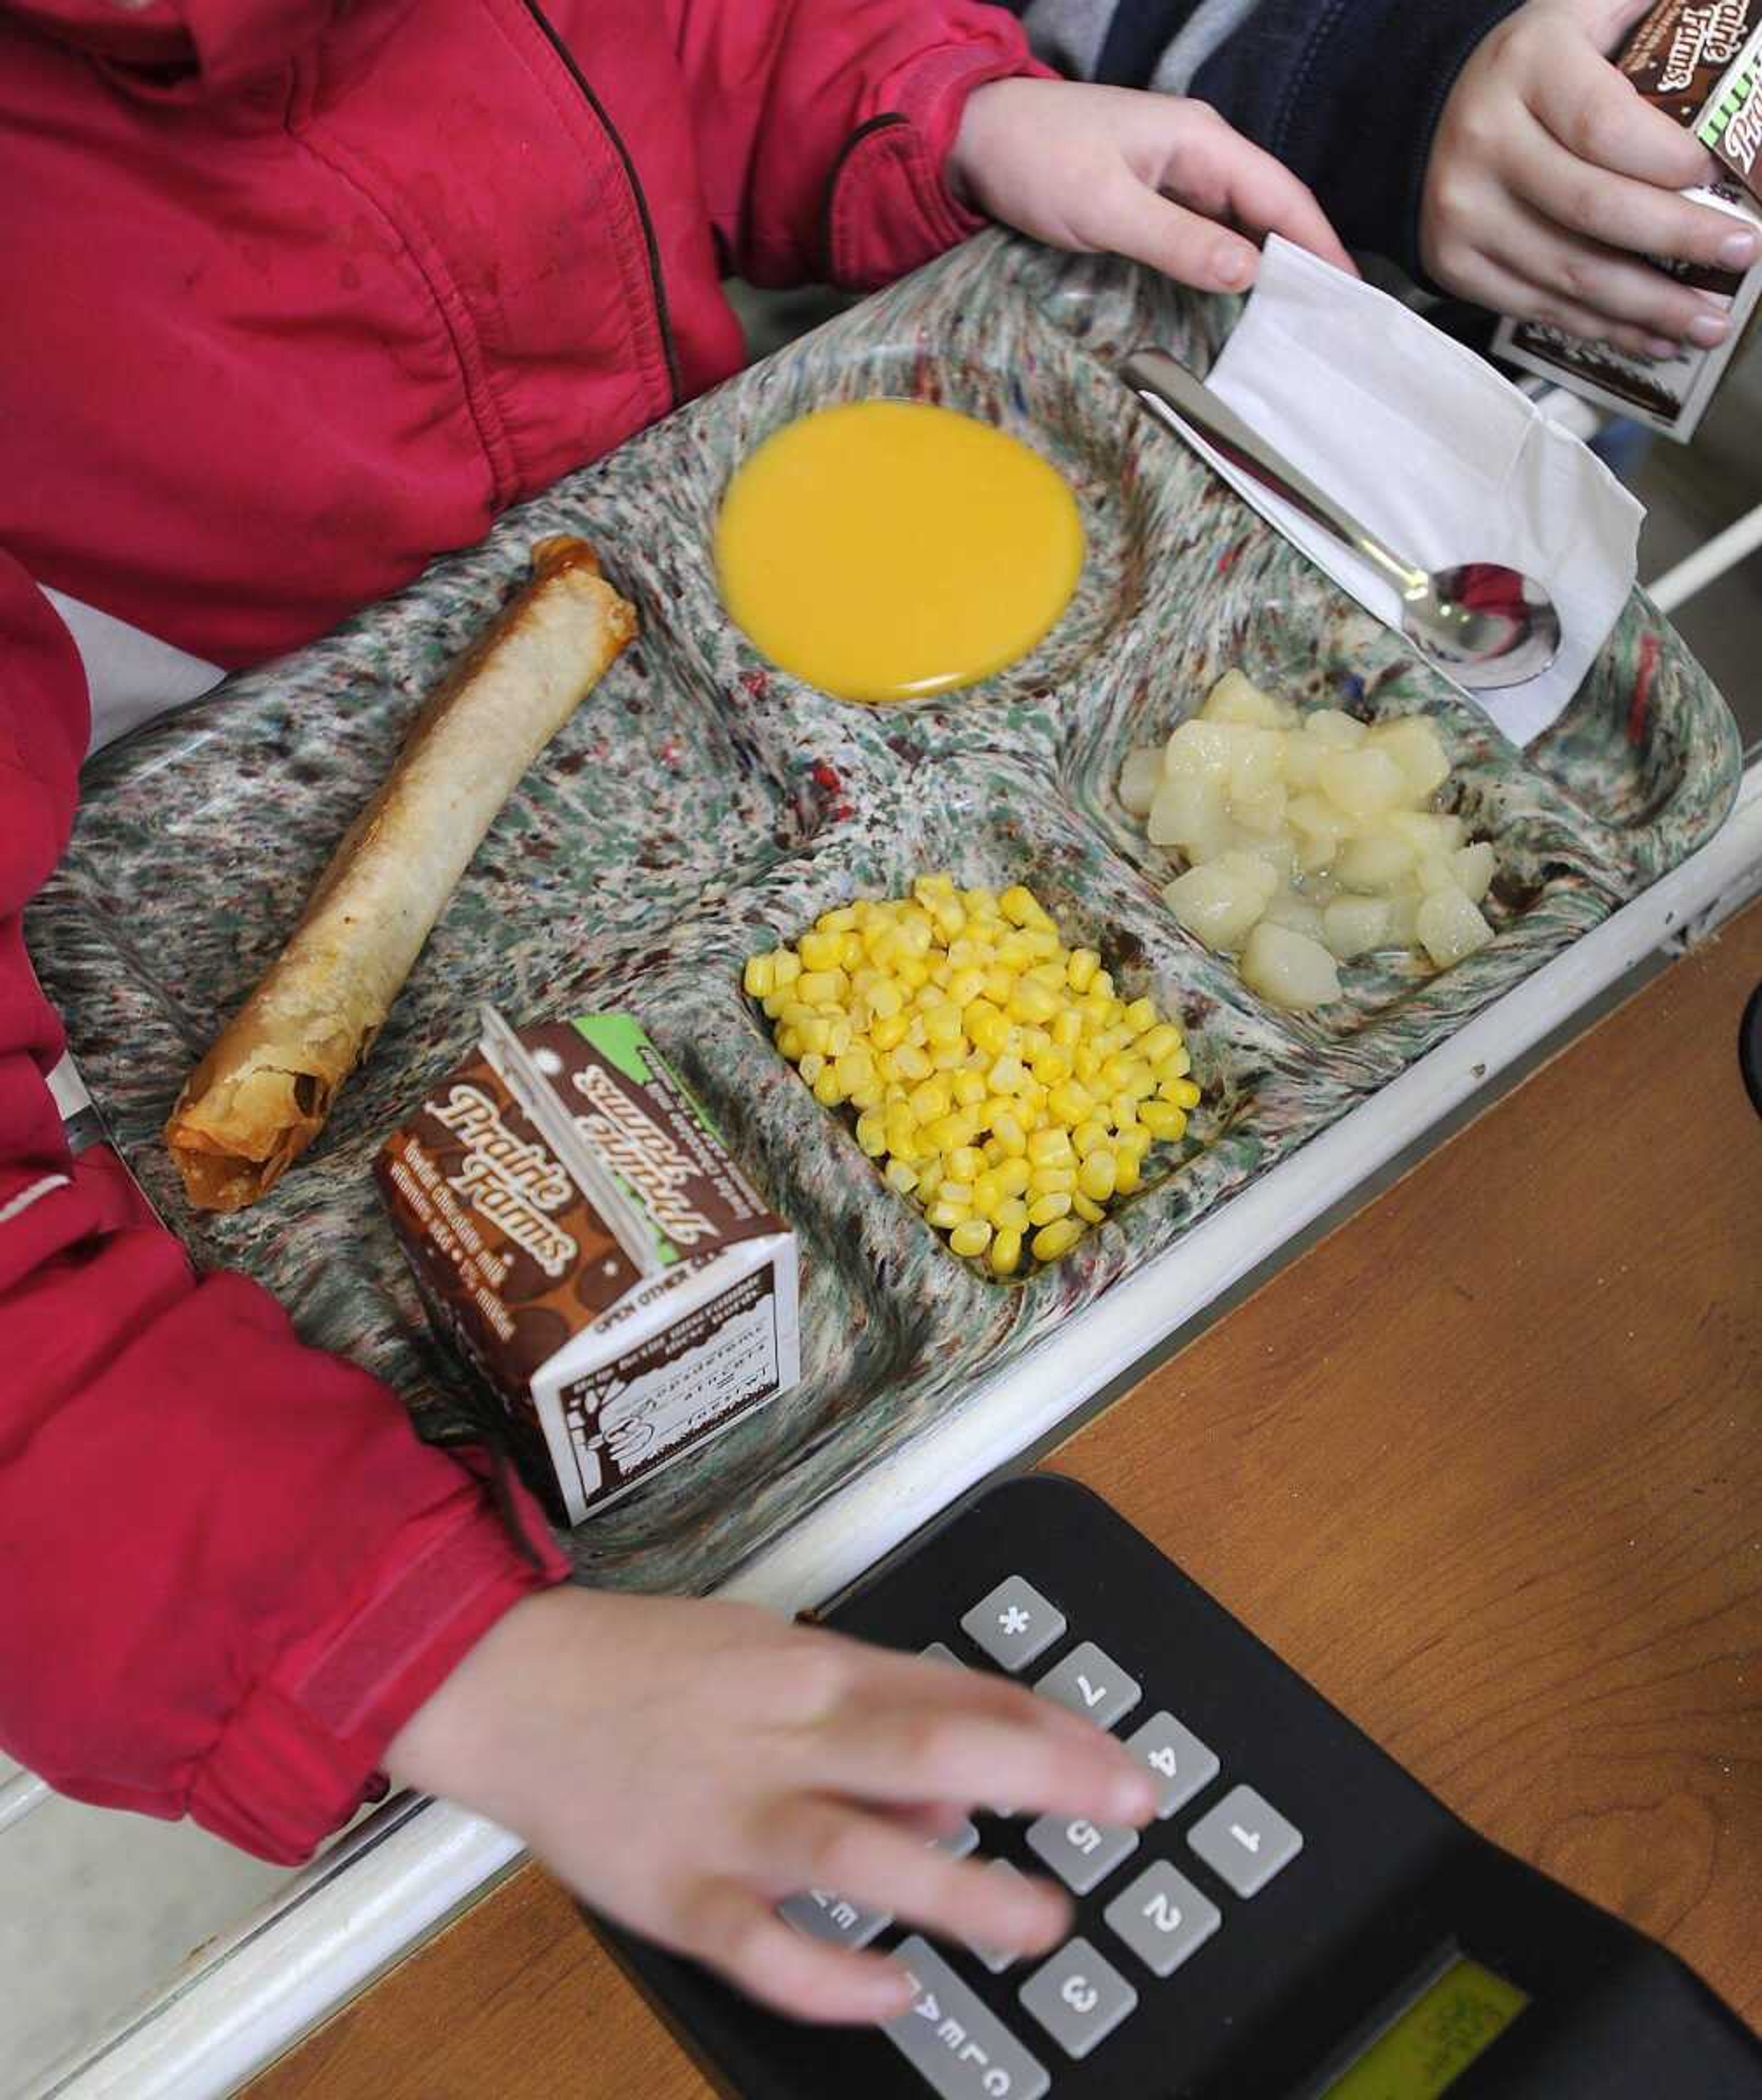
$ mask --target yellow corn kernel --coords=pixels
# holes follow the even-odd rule
[[[929,970],[923,959],[915,954],[908,953],[903,955],[895,967],[894,975],[904,990],[914,993],[929,981]]]
[[[1002,1144],[994,1136],[988,1139],[981,1149],[988,1167],[994,1168],[1001,1165],[1008,1157]]]
[[[1117,1154],[1117,1166],[1116,1196],[1130,1195],[1136,1191],[1142,1184],[1142,1172],[1139,1157],[1131,1152],[1122,1150]]]
[[[998,1203],[991,1220],[995,1228],[1000,1231],[1012,1229],[1019,1232],[1027,1229],[1029,1223],[1029,1205],[1024,1197],[1017,1195],[1006,1198]]]
[[[1072,1134],[1073,1148],[1081,1159],[1108,1144],[1109,1137],[1108,1125],[1097,1117],[1092,1117],[1077,1124]]]
[[[964,909],[957,900],[951,897],[936,900],[932,907],[932,915],[938,934],[945,944],[959,937],[967,922]]]
[[[1153,1136],[1145,1126],[1135,1121],[1122,1121],[1117,1129],[1113,1141],[1113,1148],[1118,1159],[1129,1154],[1140,1162],[1154,1142]]]
[[[1078,948],[1071,951],[1066,964],[1066,978],[1070,990],[1080,996],[1088,990],[1101,964],[1099,953],[1086,948]]]
[[[1078,1083],[1089,1086],[1097,1083],[1102,1065],[1102,1058],[1092,1045],[1086,1042],[1080,1042],[1072,1054],[1073,1076]]]
[[[962,901],[971,919],[994,921],[1001,914],[996,893],[988,888],[981,886],[968,889],[962,893]]]
[[[995,1169],[986,1162],[982,1169],[973,1179],[971,1184],[971,1200],[975,1211],[980,1216],[989,1219],[993,1216],[1000,1203],[1005,1200],[1005,1193],[1000,1185]]]
[[[922,1049],[913,1044],[908,1040],[901,1043],[892,1053],[895,1067],[901,1081],[912,1084],[928,1081],[931,1073],[931,1062]]]
[[[985,996],[1001,1010],[1007,1006],[1013,993],[1017,977],[1017,971],[1009,967],[1001,959],[985,967],[984,976]]]
[[[878,1018],[889,1019],[901,1013],[905,1002],[905,994],[892,978],[882,977],[866,988],[865,995],[871,1015]]]
[[[747,960],[742,976],[743,989],[749,996],[762,999],[775,990],[775,960],[773,954],[768,952],[751,955]]]
[[[1073,1215],[1090,1225],[1098,1225],[1104,1222],[1107,1214],[1103,1208],[1079,1192],[1073,1198]]]
[[[972,1214],[970,1204],[954,1202],[943,1194],[925,1212],[927,1221],[938,1229],[947,1231],[971,1220]]]
[[[989,1264],[993,1273],[1001,1277],[1013,1274],[1020,1265],[1022,1251],[1022,1234],[1020,1229],[998,1230],[993,1240],[989,1251]]]
[[[1083,1235],[1085,1229],[1079,1221],[1065,1215],[1037,1231],[1031,1244],[1035,1259],[1048,1264],[1060,1259],[1074,1247]]]
[[[822,915],[815,922],[817,929],[822,933],[840,935],[853,929],[857,924],[857,914],[854,905],[833,907]]]
[[[851,1105],[861,1113],[882,1107],[884,1101],[884,1090],[878,1079],[867,1085],[851,1091],[848,1098]]]
[[[906,1033],[906,1024],[902,1015],[896,1012],[890,1016],[882,1015],[872,1019],[868,1032],[868,1039],[871,1047],[877,1052],[892,1052],[903,1042]]]
[[[949,1000],[941,1000],[926,1010],[925,1021],[927,1035],[932,1047],[941,1047],[962,1042],[964,1035],[961,1008]]]
[[[800,1029],[786,1025],[778,1030],[776,1039],[777,1050],[786,1059],[793,1063],[800,1060],[805,1050],[805,1043]]]
[[[848,1019],[840,1016],[828,1018],[826,1026],[825,1054],[833,1060],[840,1059],[849,1052],[855,1039],[855,1032]]]
[[[951,1077],[963,1067],[968,1053],[963,1043],[934,1046],[930,1052],[932,1071]]]
[[[1073,1127],[1087,1118],[1095,1105],[1094,1097],[1085,1087],[1073,1078],[1051,1088],[1048,1098],[1048,1110],[1060,1122]]]
[[[984,1255],[990,1246],[993,1236],[992,1225],[982,1219],[974,1219],[956,1225],[950,1234],[949,1243],[954,1252],[965,1258],[973,1258]]]
[[[1027,1153],[1029,1142],[1027,1134],[1019,1118],[1015,1114],[1005,1114],[994,1118],[992,1124],[993,1134],[1011,1158],[1019,1158]]]
[[[932,899],[954,896],[955,887],[952,876],[945,871],[937,871],[920,875],[914,879],[911,887],[912,897],[921,905],[927,905]]]
[[[780,1017],[786,1005],[791,1003],[789,994],[773,991],[762,999],[762,1008],[768,1018],[775,1021]]]
[[[1180,1030],[1171,1023],[1162,1022],[1143,1034],[1134,1046],[1135,1052],[1155,1067],[1182,1047],[1183,1039]]]
[[[954,1101],[962,1109],[980,1110],[987,1095],[986,1082],[981,1072],[964,1068],[953,1074],[951,1083]],[[979,1119],[982,1125],[984,1119],[982,1113]]]
[[[985,973],[980,968],[954,965],[952,950],[950,955],[951,967],[946,989],[949,1000],[963,1010],[983,995]]]
[[[1007,1009],[1012,1017],[1027,1025],[1042,1026],[1053,1019],[1059,1009],[1059,1001],[1046,987],[1024,976],[1017,982]]]
[[[823,1055],[817,1051],[809,1050],[804,1053],[799,1061],[799,1069],[802,1077],[810,1087],[816,1083],[826,1067],[826,1061]]]
[[[1001,915],[1018,928],[1032,922],[1039,908],[1032,893],[1025,886],[1018,885],[1005,889],[998,900]]]
[[[874,1057],[867,1047],[860,1047],[853,1043],[838,1056],[836,1062],[839,1078],[848,1092],[874,1083],[877,1075]]]
[[[1034,1169],[1025,1194],[1031,1202],[1047,1195],[1073,1193],[1078,1186],[1078,1172],[1077,1167],[1066,1166],[1048,1166]]]
[[[980,1000],[970,1004],[962,1016],[966,1032],[977,1049],[992,1057],[1003,1053],[1010,1033],[1010,1024],[1002,1012],[988,1001]]]
[[[926,1141],[935,1145],[939,1151],[946,1154],[969,1146],[976,1130],[968,1112],[952,1110],[947,1114],[923,1125],[923,1134]]]
[[[1158,1083],[1156,1074],[1141,1058],[1127,1057],[1125,1077],[1120,1091],[1129,1099],[1139,1100],[1148,1098],[1156,1091]]]
[[[840,964],[841,944],[837,934],[817,929],[803,936],[800,944],[799,951],[804,970],[810,974],[826,973]]]
[[[848,982],[846,973],[839,967],[820,970],[804,971],[795,988],[800,999],[805,1003],[817,1008],[824,1004],[841,1001],[848,991]]]
[[[1027,1151],[1029,1160],[1034,1167],[1053,1166],[1068,1163],[1074,1155],[1068,1132],[1064,1128],[1051,1127],[1037,1131],[1028,1140]]]
[[[1007,1052],[995,1060],[986,1075],[989,1089],[993,1093],[1013,1094],[1020,1092],[1029,1075],[1020,1061],[1012,1053]]]
[[[915,1170],[909,1164],[896,1158],[889,1160],[884,1170],[884,1178],[891,1187],[901,1194],[909,1195],[916,1189],[918,1178]]]
[[[861,937],[853,931],[848,931],[839,936],[839,964],[848,973],[858,968],[864,962],[866,952]]]
[[[799,980],[803,967],[799,954],[791,948],[782,947],[774,951],[774,984],[777,989],[786,989],[792,986]]]
[[[812,1087],[815,1097],[822,1105],[830,1108],[841,1105],[845,1097],[845,1091],[839,1081],[835,1067],[828,1065],[822,1071]]]
[[[946,1170],[950,1179],[970,1187],[976,1183],[985,1169],[985,1162],[981,1154],[969,1144],[952,1148],[946,1154]]]
[[[1029,1188],[1033,1171],[1028,1159],[1018,1155],[1007,1158],[994,1170],[999,1187],[1006,1198],[1022,1195]]]
[[[1187,1119],[1184,1112],[1170,1103],[1161,1101],[1150,1101],[1140,1105],[1139,1118],[1159,1140],[1174,1140],[1184,1135]]]
[[[1061,1008],[1065,1004],[1066,981],[1066,961],[1061,951],[1059,957],[1035,964],[1024,973],[1030,981],[1042,986],[1055,995],[1057,1004]]]
[[[1181,1077],[1171,1080],[1165,1079],[1158,1090],[1161,1098],[1183,1110],[1189,1110],[1198,1105],[1201,1097],[1201,1091],[1198,1085],[1188,1078]]]
[[[879,1158],[887,1150],[885,1116],[872,1110],[858,1115],[856,1126],[856,1134],[859,1145],[866,1154],[871,1158]]]
[[[1129,1029],[1134,1038],[1140,1037],[1158,1026],[1158,1017],[1154,1005],[1148,997],[1142,997],[1128,1004],[1122,1018],[1124,1026]]]
[[[1050,1088],[1056,1086],[1070,1077],[1071,1067],[1068,1059],[1058,1048],[1049,1047],[1033,1056],[1031,1070],[1037,1081]]]
[[[1010,1047],[1022,1061],[1031,1068],[1037,1059],[1054,1049],[1048,1031],[1037,1025],[1019,1026],[1015,1031],[1016,1039]]]
[[[1103,1204],[1114,1195],[1117,1178],[1117,1158],[1112,1149],[1102,1149],[1091,1152],[1083,1161],[1078,1171],[1077,1181],[1079,1191],[1093,1202]]]
[[[1111,973],[1103,969],[1098,971],[1091,982],[1089,990],[1089,997],[1101,997],[1111,1002],[1115,998],[1115,985]]]

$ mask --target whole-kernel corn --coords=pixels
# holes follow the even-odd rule
[[[1142,1186],[1145,1158],[1153,1145],[1180,1138],[1200,1096],[1181,1028],[1146,998],[1122,999],[1095,949],[1064,947],[1052,918],[1028,887],[958,889],[949,875],[920,876],[905,898],[861,902],[825,913],[796,944],[748,957],[742,985],[773,1023],[776,1043],[826,1106],[853,1113],[857,1143],[895,1191],[912,1199],[955,1251],[1001,1279],[1060,1259],[1107,1215],[1108,1204]]]

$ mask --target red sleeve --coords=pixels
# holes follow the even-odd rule
[[[274,1300],[236,1275],[197,1277],[106,1148],[69,1157],[45,1078],[62,1044],[24,949],[20,914],[64,845],[87,731],[84,677],[66,631],[20,568],[0,554],[0,1745],[58,1789],[90,1801],[197,1821],[265,1858],[297,1861],[375,1791],[385,1745],[471,1644],[515,1599],[564,1573],[535,1510],[523,1505],[532,1549],[522,1554],[470,1475],[416,1440],[394,1396],[359,1370],[302,1345]]]
[[[337,15],[339,0],[0,0],[0,13],[10,13],[47,36],[102,58],[130,65],[198,68],[208,88],[224,87],[284,61],[289,55],[320,34]]]
[[[941,174],[969,94],[989,81],[1028,73],[1056,77],[1030,57],[1020,24],[1003,7],[967,0],[668,0],[670,22],[691,95],[694,135],[712,220],[730,258],[747,280],[764,285],[824,278],[858,289],[889,281],[955,244],[985,223],[954,201]]]

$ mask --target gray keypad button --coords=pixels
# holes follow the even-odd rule
[[[1141,1687],[1095,1643],[1084,1642],[1035,1685],[1035,1691],[1108,1729],[1138,1705],[1141,1694]]]
[[[865,1948],[892,1922],[889,1914],[866,1910],[829,1891],[808,1890],[793,1895],[779,1906],[779,1913],[785,1921],[807,1936],[852,1952]]]
[[[1300,1853],[1303,1842],[1301,1833],[1253,1789],[1242,1785],[1231,1789],[1188,1833],[1188,1842],[1196,1854],[1237,1894],[1245,1898],[1258,1894]]]
[[[994,1975],[1002,1974],[1020,1957],[1011,1953],[974,1940],[966,1943],[971,1952]],[[1021,1882],[1024,1878],[1010,1862],[998,1858],[989,1862],[986,1870],[992,1876]]]
[[[1073,2059],[1087,2057],[1136,2007],[1139,1996],[1130,1983],[1084,1939],[1070,1940],[1022,1986],[1018,1995],[1023,2005]]]
[[[1174,1868],[1161,1860],[1152,1864],[1108,1905],[1103,1915],[1108,1926],[1158,1978],[1171,1976],[1219,1927],[1222,1917],[1218,1908]]]
[[[1157,1817],[1166,1820],[1202,1790],[1218,1773],[1220,1763],[1215,1754],[1186,1727],[1165,1711],[1157,1713],[1128,1739],[1126,1747],[1151,1769],[1158,1781]]]
[[[970,1820],[965,1820],[954,1831],[932,1841],[933,1848],[954,1860],[962,1860],[978,1849],[980,1842],[979,1831]]]
[[[930,1644],[920,1652],[923,1658],[946,1663],[961,1668],[966,1667],[957,1655],[945,1643],[936,1642]]]
[[[1011,1575],[962,1617],[962,1630],[1003,1670],[1018,1674],[1061,1638],[1068,1625],[1064,1615],[1024,1578]]]
[[[905,1940],[894,1953],[912,1977],[916,1993],[912,2008],[881,2029],[944,2100],[1039,2100],[1051,2083],[1044,2067],[921,1937]]]
[[[1097,1825],[1086,1819],[1065,1819],[1048,1815],[1041,1817],[1029,1828],[1026,1835],[1029,1846],[1074,1894],[1083,1896],[1096,1888],[1139,1844],[1139,1833],[1130,1829]]]

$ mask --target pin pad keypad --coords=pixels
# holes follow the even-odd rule
[[[912,2009],[882,2030],[942,2100],[1034,2100],[1055,2089],[1060,2062],[1084,2062],[1165,1990],[1214,1935],[1231,1930],[1234,1907],[1251,1901],[1299,1857],[1304,1840],[1298,1828],[1174,1713],[1159,1707],[1143,1719],[1151,1661],[1121,1661],[1066,1614],[1024,1576],[1011,1573],[964,1612],[958,1630],[993,1666],[1106,1729],[1131,1727],[1123,1739],[1160,1781],[1156,1822],[1145,1833],[1049,1815],[1031,1821],[1023,1834],[1036,1863],[1078,1899],[1074,1931],[1050,1957],[1018,1962],[984,1947],[966,1949],[995,1982],[982,1992],[920,1935],[908,1935],[891,1949],[912,1974],[917,1989]],[[870,1947],[891,1930],[892,1920],[817,1890],[788,1899],[782,1913],[801,1931],[848,1948]],[[981,1852],[980,1829],[970,1822],[939,1843],[958,1857]],[[937,1640],[923,1652],[948,1665],[966,1666],[949,1643]],[[1222,1780],[1226,1791],[1189,1821],[1186,1815]],[[989,1862],[993,1873],[1018,1871],[1001,1857]]]

